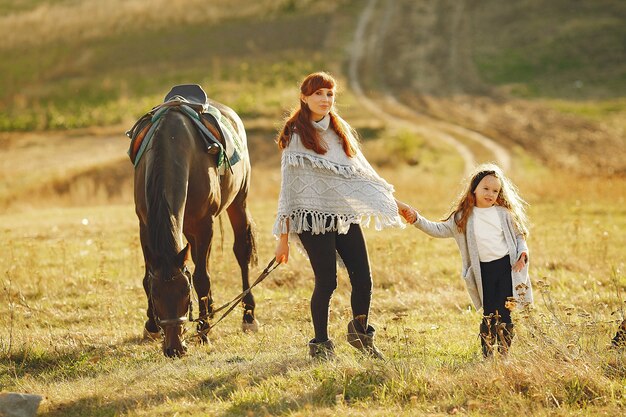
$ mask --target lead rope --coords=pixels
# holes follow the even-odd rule
[[[261,282],[281,264],[276,261],[274,257],[267,266],[251,286],[236,297],[213,311],[213,314],[225,309],[228,308],[215,323],[206,323],[208,327],[205,329],[197,332],[194,336],[199,337],[207,335],[211,329],[224,319],[227,315],[231,313],[240,301],[257,285]],[[199,318],[191,321],[200,323],[205,321],[203,319]]]

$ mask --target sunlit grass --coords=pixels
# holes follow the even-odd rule
[[[626,99],[620,98],[619,99],[603,100],[585,100],[577,101],[555,100],[546,100],[542,101],[548,106],[553,108],[563,113],[572,115],[601,123],[605,126],[612,128],[619,136],[624,137],[626,130]]]
[[[57,26],[38,25],[31,35],[46,33],[44,48],[30,47],[29,39],[4,36],[2,69],[4,88],[11,98],[0,107],[0,130],[26,130],[105,125],[104,131],[82,130],[55,135],[45,131],[26,140],[22,136],[4,135],[0,195],[0,247],[0,390],[44,394],[41,416],[168,416],[175,415],[265,416],[564,415],[620,415],[626,403],[626,365],[624,353],[607,349],[610,340],[624,315],[626,224],[626,186],[624,178],[583,177],[551,170],[520,146],[513,148],[514,166],[512,177],[529,203],[531,274],[535,287],[535,310],[514,312],[517,334],[509,360],[483,361],[477,334],[480,314],[473,311],[460,276],[460,257],[453,241],[432,239],[415,230],[366,231],[375,286],[371,318],[386,362],[361,358],[345,341],[346,324],[350,318],[350,286],[344,270],[331,306],[330,334],[337,344],[338,360],[326,363],[308,360],[306,342],[313,336],[308,302],[314,282],[307,259],[294,251],[289,263],[280,267],[254,291],[261,328],[258,334],[241,334],[239,308],[211,332],[209,345],[199,345],[190,334],[190,355],[178,360],[165,359],[158,344],[141,341],[146,302],[141,280],[144,272],[130,182],[132,167],[124,155],[128,140],[121,135],[133,120],[159,102],[172,83],[199,82],[210,94],[236,109],[253,128],[249,133],[254,167],[250,206],[257,226],[260,264],[264,265],[273,255],[275,240],[271,235],[280,178],[278,153],[272,141],[281,115],[297,102],[297,84],[304,74],[317,69],[334,69],[342,85],[337,108],[362,134],[365,152],[384,178],[396,186],[396,195],[433,220],[445,217],[456,194],[461,190],[462,161],[448,146],[392,129],[361,108],[340,73],[343,44],[353,32],[344,16],[344,25],[326,26],[325,14],[337,5],[285,0],[280,2],[203,2],[203,9],[175,30],[163,29],[165,15],[148,14],[134,33],[112,21],[101,22],[83,37],[89,47],[74,38],[85,22],[66,18]],[[216,302],[225,302],[242,290],[227,219],[223,235],[217,231],[210,265]],[[623,127],[623,103],[619,100],[583,103],[555,101],[546,104],[561,111]],[[4,31],[67,12],[74,2],[64,0],[40,6],[31,1],[14,5],[26,14],[0,19]],[[214,56],[196,53],[205,36],[227,30],[259,34],[265,18],[277,29],[256,37],[257,44],[225,42]],[[315,34],[314,28],[334,30],[331,44],[318,45],[319,36],[278,41],[298,41],[303,48],[285,51],[277,40],[269,50],[258,47],[284,28],[296,25],[303,34]],[[141,2],[83,2],[83,7],[138,13],[148,11]],[[189,41],[167,50],[150,47],[160,32]],[[224,24],[214,24],[207,12],[209,4],[229,16]],[[180,2],[171,2],[172,17],[181,19]],[[263,19],[242,19],[263,8]],[[171,57],[194,65],[171,65]]]
[[[278,269],[255,290],[262,330],[257,334],[241,335],[238,310],[212,331],[209,346],[192,343],[188,357],[174,361],[164,358],[157,344],[140,341],[146,300],[141,285],[143,267],[132,204],[5,213],[1,218],[3,288],[0,312],[1,385],[5,390],[39,393],[47,397],[41,408],[45,415],[169,415],[173,412],[224,415],[374,415],[459,412],[498,415],[522,411],[543,414],[560,408],[564,415],[579,409],[616,411],[624,405],[625,357],[606,348],[618,321],[625,287],[623,279],[626,214],[621,208],[625,195],[614,191],[609,199],[607,190],[625,190],[621,180],[578,180],[568,183],[571,195],[555,185],[564,179],[557,174],[537,186],[537,177],[530,174],[516,179],[522,191],[527,190],[533,227],[530,239],[532,276],[535,284],[536,309],[528,315],[515,312],[518,331],[508,363],[481,360],[477,335],[480,316],[473,312],[459,276],[460,259],[453,241],[431,239],[413,229],[366,233],[375,283],[371,320],[377,329],[377,341],[389,360],[381,362],[361,358],[344,340],[345,326],[349,318],[349,284],[344,271],[332,305],[330,331],[338,346],[338,361],[317,364],[307,359],[306,341],[312,336],[308,302],[313,280],[305,258],[294,252],[290,263]],[[420,166],[396,171],[381,169],[381,174],[396,185],[399,195],[434,220],[444,216],[459,180],[424,171],[419,185],[405,176]],[[272,256],[274,244],[271,229],[277,192],[270,168],[259,168],[255,174],[256,191],[251,195],[251,209],[257,223],[261,264]],[[236,263],[230,250],[232,237],[226,227],[223,249],[216,243],[211,263],[214,293],[218,302],[232,298],[240,289]],[[595,190],[575,199],[577,190]]]

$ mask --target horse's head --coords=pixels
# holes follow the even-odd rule
[[[186,265],[189,259],[190,245],[188,245],[177,255],[173,263],[155,262],[150,273],[150,290],[153,306],[153,312],[156,323],[164,330],[163,351],[167,357],[183,356],[187,349],[182,339],[183,330],[191,307],[191,299],[192,277]]]

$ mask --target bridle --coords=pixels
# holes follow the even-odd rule
[[[192,321],[193,313],[193,301],[192,297],[193,291],[193,281],[191,273],[186,265],[180,270],[187,280],[190,300],[189,303],[188,314],[177,318],[165,319],[161,319],[156,313],[154,307],[154,300],[152,290],[150,290],[150,296],[152,304],[152,309],[153,317],[157,325],[163,329],[170,327],[174,327],[184,325],[188,321]],[[149,270],[148,275],[151,280],[155,280],[155,276],[151,270]],[[164,281],[171,281],[175,279],[175,275]]]

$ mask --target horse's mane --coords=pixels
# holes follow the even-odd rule
[[[151,169],[147,172],[146,195],[150,197],[147,202],[147,206],[149,246],[152,255],[155,260],[160,266],[167,267],[173,265],[178,251],[175,220],[175,216],[168,204],[168,200],[166,194],[166,186],[164,178],[164,173],[168,171],[165,165],[165,155],[164,148],[157,143],[154,143],[152,149],[153,155]],[[163,126],[161,126],[155,133],[154,142],[160,140],[157,136],[158,132]]]

